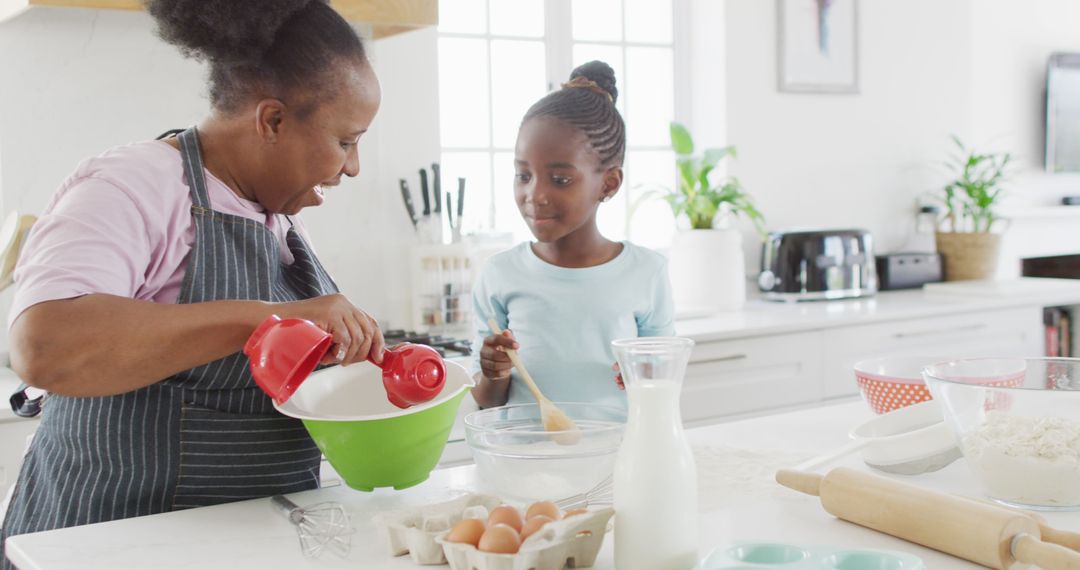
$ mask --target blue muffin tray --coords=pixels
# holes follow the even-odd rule
[[[782,570],[927,570],[921,559],[913,555],[895,551],[868,549],[858,549],[824,546],[806,546],[778,543],[754,542],[739,542],[728,546],[718,547],[696,565],[694,570],[763,570],[767,569]]]

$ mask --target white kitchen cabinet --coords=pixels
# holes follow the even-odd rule
[[[724,416],[818,401],[822,398],[821,374],[822,331],[812,331],[801,333],[706,342],[695,345],[688,367],[682,392],[681,413],[685,424],[692,425],[711,423]]]
[[[861,359],[891,356],[925,356],[929,358],[952,358],[994,356],[1041,356],[1044,352],[1044,345],[1041,307],[1031,306],[891,321],[867,325],[839,327],[825,330],[822,375],[823,397],[827,399],[854,395],[859,392],[853,373],[853,365]]]

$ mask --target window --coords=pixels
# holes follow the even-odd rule
[[[465,176],[468,182],[464,230],[513,232],[516,241],[532,238],[513,200],[513,152],[520,120],[530,105],[566,80],[573,67],[594,59],[604,60],[615,70],[619,94],[617,105],[627,124],[627,151],[624,184],[617,197],[601,206],[597,221],[603,234],[612,239],[629,239],[658,248],[668,245],[674,226],[668,206],[660,200],[642,201],[636,209],[632,207],[651,186],[672,184],[676,177],[668,137],[668,122],[677,116],[673,0],[576,0],[564,2],[537,0],[441,0],[440,5],[439,48],[442,167],[447,180]]]

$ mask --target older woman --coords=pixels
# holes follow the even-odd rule
[[[348,364],[382,356],[383,340],[376,322],[341,295],[311,248],[297,212],[322,203],[325,191],[358,172],[357,144],[378,111],[381,91],[360,39],[341,17],[322,0],[268,0],[260,3],[225,0],[150,0],[147,5],[163,39],[209,64],[210,114],[198,125],[161,139],[115,148],[84,162],[60,189],[30,236],[17,275],[11,327],[12,366],[28,384],[50,391],[41,422],[18,479],[2,531],[6,536],[314,488],[318,485],[320,454],[300,423],[276,413],[268,397],[254,384],[240,348],[258,323],[271,314],[310,319],[333,333],[336,345],[327,361]]]

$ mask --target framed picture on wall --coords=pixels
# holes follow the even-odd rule
[[[786,92],[831,93],[858,93],[858,55],[857,0],[777,0],[778,24],[778,67],[779,91]]]

